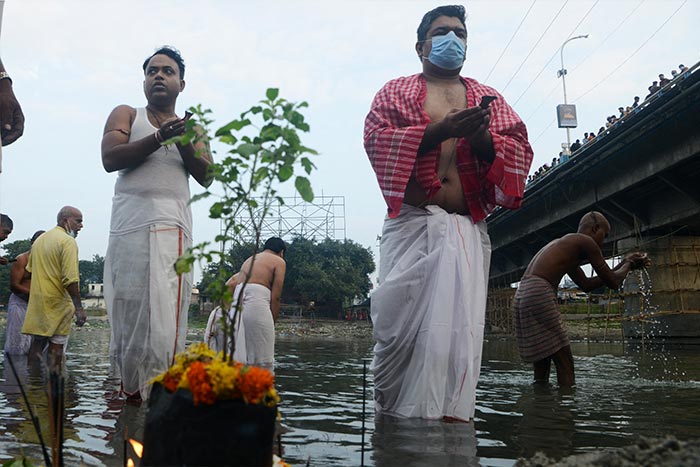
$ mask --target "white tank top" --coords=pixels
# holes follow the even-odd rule
[[[175,145],[161,147],[146,158],[144,162],[137,166],[119,171],[113,199],[110,235],[116,235],[130,233],[153,224],[162,224],[178,226],[182,228],[187,236],[191,238],[192,215],[190,205],[189,174]],[[136,116],[131,128],[130,142],[139,140],[154,133],[157,129],[149,122],[145,108],[136,108]]]

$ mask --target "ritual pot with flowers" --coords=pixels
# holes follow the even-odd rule
[[[201,466],[271,466],[273,457],[273,439],[279,398],[274,386],[274,375],[264,368],[248,366],[223,357],[223,353],[216,353],[203,343],[192,344],[185,352],[177,355],[174,364],[165,372],[154,379],[144,429],[144,451],[141,465],[148,466],[192,465]]]

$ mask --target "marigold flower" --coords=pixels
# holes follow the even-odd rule
[[[281,400],[274,387],[274,375],[269,371],[263,368],[247,366],[235,361],[224,359],[222,352],[217,353],[212,350],[204,343],[190,345],[187,350],[176,355],[174,364],[166,371],[153,379],[151,383],[161,383],[167,391],[174,392],[179,389],[191,391],[195,405],[204,404],[212,404],[219,400],[242,400],[247,403],[260,404],[270,407],[276,407]]]
[[[193,401],[195,406],[201,403],[211,405],[217,400],[214,394],[206,371],[205,366],[202,362],[196,361],[189,366],[187,371],[187,375],[190,385],[190,390],[193,396]]]
[[[273,387],[274,381],[274,377],[270,371],[266,369],[258,367],[246,367],[241,373],[239,385],[243,397],[246,402],[256,404],[260,403],[264,395]]]

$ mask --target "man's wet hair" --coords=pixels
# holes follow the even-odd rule
[[[8,227],[9,229],[13,229],[13,222],[9,216],[5,214],[0,214],[0,227]]]
[[[284,242],[281,238],[277,237],[270,237],[265,243],[263,249],[268,249],[276,253],[279,253],[286,250],[286,246]]]
[[[156,50],[152,55],[145,59],[143,66],[144,75],[148,65],[151,59],[156,55],[162,54],[167,56],[173,60],[177,63],[180,75],[180,79],[184,79],[185,73],[185,64],[179,50],[171,46],[165,45]]]
[[[466,29],[466,14],[464,6],[460,5],[446,5],[435,8],[424,15],[420,24],[417,30],[417,41],[423,41],[427,39],[427,34],[431,25],[437,18],[441,16],[454,17],[459,19]]]

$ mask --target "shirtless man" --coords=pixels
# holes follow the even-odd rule
[[[25,273],[25,268],[28,263],[30,251],[26,251],[16,256],[15,261],[12,265],[10,271],[10,286],[11,292],[8,304],[6,338],[4,349],[6,353],[14,355],[26,355],[29,351],[32,340],[31,336],[22,334],[21,330],[25,317],[28,304],[31,280],[31,277]],[[39,230],[31,237],[31,245],[45,231]]]
[[[279,316],[281,297],[286,269],[286,264],[284,258],[286,250],[286,246],[283,240],[277,237],[271,237],[265,243],[262,252],[248,258],[241,267],[239,273],[234,276],[237,282],[236,287],[246,282],[248,286],[252,284],[262,285],[271,292],[270,309],[272,318],[276,322]]]
[[[246,259],[239,271],[228,280],[226,285],[230,288],[233,294],[233,304],[228,316],[233,317],[236,307],[240,302],[240,321],[237,320],[234,358],[250,365],[260,366],[273,371],[275,338],[274,325],[279,316],[282,292],[286,269],[285,256],[286,246],[282,239],[273,236],[264,243],[263,251]],[[210,316],[205,333],[208,345],[217,351],[222,350],[224,340],[220,328],[221,309],[215,309]]]
[[[575,381],[572,353],[557,304],[556,290],[565,273],[586,293],[604,285],[612,289],[618,288],[630,270],[650,264],[646,255],[636,252],[628,254],[621,263],[610,270],[602,254],[601,247],[610,230],[610,224],[600,212],[592,211],[582,216],[577,233],[568,234],[549,243],[536,254],[529,264],[517,289],[513,304],[516,326],[516,333],[519,352],[524,361],[533,363],[535,383],[548,383],[552,359],[556,367],[559,386],[573,386]],[[589,262],[598,276],[588,278],[579,266]]]
[[[474,414],[476,384],[479,375],[490,251],[490,243],[484,219],[498,205],[512,209],[519,208],[532,157],[525,126],[496,90],[460,75],[466,52],[467,36],[463,6],[441,6],[425,14],[418,28],[415,48],[423,73],[391,80],[377,93],[365,122],[364,143],[388,208],[380,246],[379,288],[373,293],[371,309],[376,344],[373,364],[376,410],[398,416],[468,421]]]

